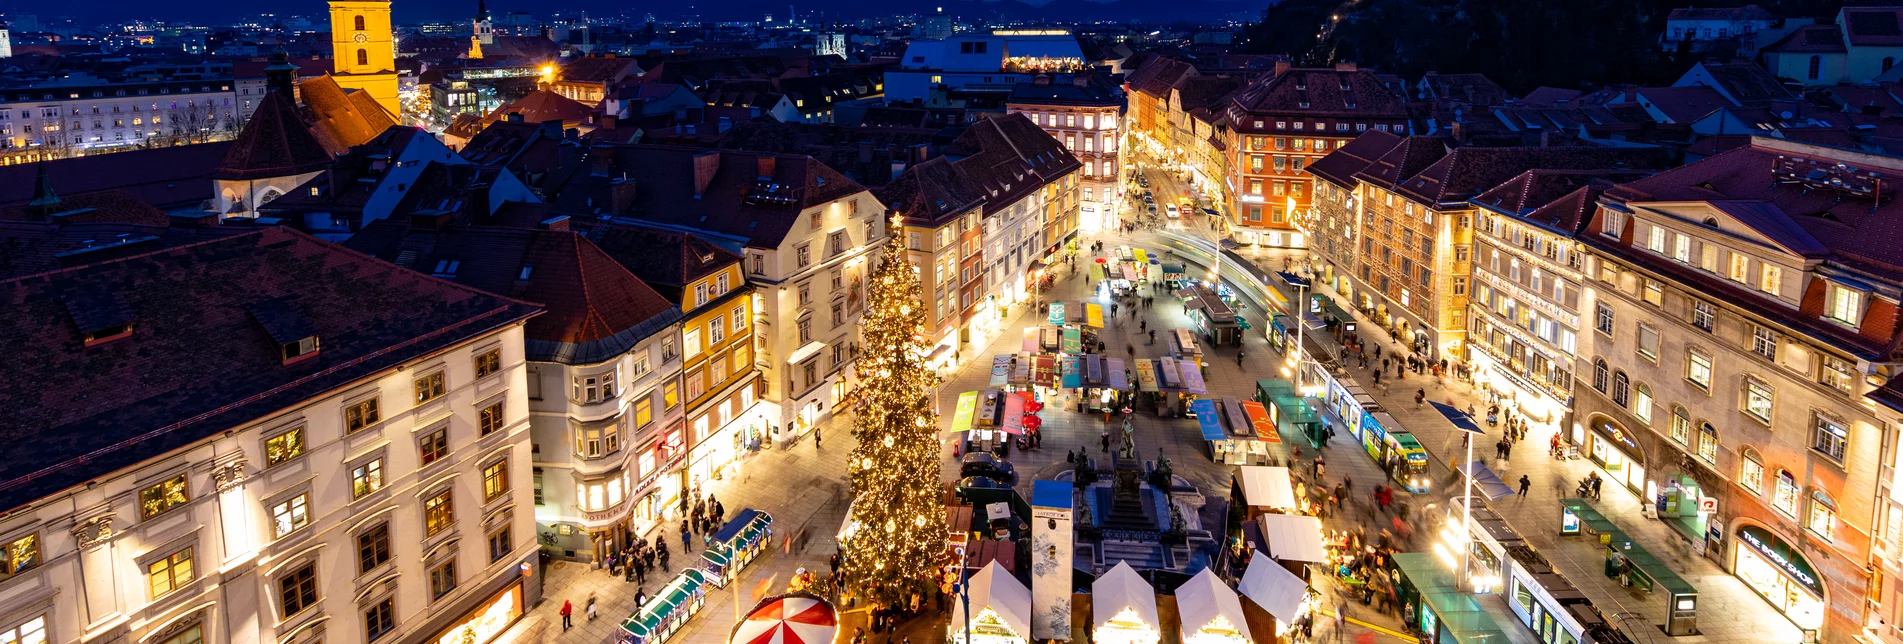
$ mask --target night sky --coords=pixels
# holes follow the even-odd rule
[[[140,18],[194,22],[202,24],[231,23],[269,11],[281,16],[301,15],[320,23],[327,14],[325,2],[310,0],[204,0],[193,3],[153,3],[146,0],[99,0],[65,7],[38,5],[26,12],[10,6],[8,13],[33,13],[45,23],[62,14],[86,22]],[[591,16],[607,16],[625,13],[636,18],[650,12],[663,19],[695,11],[715,20],[759,20],[766,11],[773,12],[775,20],[785,20],[787,4],[779,0],[690,0],[686,2],[616,2],[609,0],[555,0],[544,2],[493,0],[488,3],[492,15],[519,10],[539,13],[587,11]],[[394,0],[393,7],[397,23],[465,19],[474,13],[476,0]],[[888,0],[832,0],[794,8],[803,15],[822,10],[842,18],[888,13],[914,3]]]

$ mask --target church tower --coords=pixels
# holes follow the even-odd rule
[[[478,0],[478,9],[474,22],[474,28],[469,52],[466,58],[479,59],[483,58],[482,46],[492,44],[494,39],[492,19],[486,8],[486,0]]]
[[[341,88],[365,91],[390,113],[392,118],[401,122],[390,3],[386,0],[330,0],[329,5],[333,47],[334,79]]]

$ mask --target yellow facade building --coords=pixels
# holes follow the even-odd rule
[[[351,90],[365,91],[395,119],[400,113],[390,2],[378,0],[334,0],[329,2],[334,69],[333,76],[339,86]]]

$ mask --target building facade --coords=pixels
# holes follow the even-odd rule
[[[238,111],[231,79],[216,80],[104,83],[94,85],[29,87],[0,90],[0,164],[25,163],[143,147],[207,142],[234,138],[241,128],[243,115]]]
[[[8,546],[0,588],[0,637],[26,642],[82,642],[97,637],[168,644],[280,641],[434,642],[446,637],[487,640],[500,634],[541,597],[529,477],[528,407],[523,384],[522,327],[537,308],[403,271],[285,229],[273,229],[57,272],[12,293],[10,329],[43,328],[11,341],[33,365],[10,370],[8,392],[26,392],[55,381],[101,394],[143,375],[179,382],[222,383],[187,397],[170,388],[94,396],[82,406],[51,400],[7,405],[52,423],[9,417],[7,427],[34,427],[39,453],[6,466],[0,540]],[[402,310],[354,305],[385,298],[417,306]],[[74,370],[72,364],[107,359],[113,368]],[[202,351],[207,337],[220,338],[219,352]],[[242,282],[243,292],[208,286]],[[83,441],[43,440],[55,436],[86,437]],[[314,281],[307,270],[337,277]]]
[[[386,0],[329,0],[334,77],[338,85],[348,90],[364,91],[394,119],[401,115],[390,2]]]
[[[1016,85],[1006,104],[1007,112],[1024,114],[1047,133],[1061,142],[1080,163],[1082,176],[1079,181],[1079,229],[1086,234],[1115,229],[1119,224],[1118,213],[1122,202],[1121,173],[1124,168],[1123,158],[1121,109],[1124,101],[1114,89],[1097,82],[1092,76],[1080,74],[1068,78],[1040,75],[1032,83]]]
[[[1373,72],[1345,63],[1333,68],[1294,68],[1285,63],[1277,63],[1274,73],[1233,94],[1225,110],[1228,123],[1228,174],[1225,180],[1233,196],[1227,208],[1235,242],[1276,247],[1305,248],[1314,225],[1312,176],[1305,172],[1306,166],[1368,131],[1403,133],[1407,130],[1407,116],[1402,97],[1386,86]]]
[[[1750,145],[1606,191],[1579,239],[1590,253],[1584,263],[1586,316],[1593,330],[1580,332],[1578,405],[1570,431],[1613,482],[1669,501],[1665,520],[1694,538],[1707,538],[1705,552],[1802,629],[1818,631],[1821,642],[1859,642],[1873,598],[1895,596],[1878,591],[1876,560],[1884,557],[1873,536],[1896,531],[1883,523],[1876,504],[1886,506],[1895,448],[1889,420],[1864,399],[1895,373],[1899,283],[1895,247],[1877,240],[1896,227],[1898,209],[1878,189],[1903,172],[1903,162],[1890,158],[1758,137]]]

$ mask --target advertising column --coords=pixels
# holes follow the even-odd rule
[[[1032,507],[1032,603],[1031,638],[1038,641],[1053,640],[1069,641],[1071,637],[1071,611],[1073,539],[1072,526],[1073,507],[1072,486],[1069,482],[1034,480]]]

